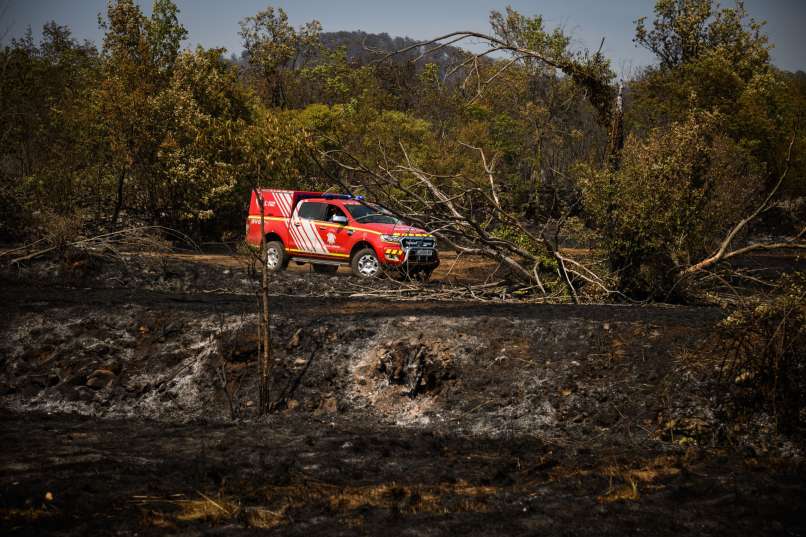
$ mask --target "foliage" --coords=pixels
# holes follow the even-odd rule
[[[610,62],[598,51],[592,54],[587,51],[573,52],[569,48],[570,40],[558,27],[549,33],[544,29],[542,16],[527,17],[507,6],[506,15],[494,10],[491,14],[490,22],[495,35],[504,43],[519,50],[530,50],[543,60],[528,56],[524,60],[527,67],[531,72],[543,70],[547,65],[555,67],[571,77],[574,82],[587,91],[587,98],[599,114],[601,121],[605,123],[609,121],[615,94],[611,81],[615,76],[610,67]]]
[[[187,32],[172,0],[156,0],[149,16],[132,0],[111,0],[100,23],[105,35],[101,49],[75,40],[67,28],[49,22],[38,44],[30,34],[0,49],[0,230],[5,240],[19,240],[36,228],[37,215],[84,215],[83,221],[114,228],[130,218],[171,226],[197,237],[217,238],[241,234],[248,191],[254,185],[363,191],[420,216],[433,211],[433,196],[409,166],[427,172],[436,186],[451,195],[465,195],[474,218],[492,234],[538,259],[547,254],[525,234],[550,229],[556,240],[576,244],[598,236],[626,293],[663,298],[675,287],[674,272],[713,248],[720,235],[766,193],[780,172],[788,141],[795,132],[790,172],[780,192],[793,203],[806,192],[806,130],[799,118],[806,103],[806,77],[774,69],[762,23],[751,19],[741,3],[725,9],[708,0],[658,0],[652,22],[637,20],[636,42],[653,52],[659,61],[625,85],[626,144],[620,166],[612,166],[611,122],[616,90],[609,62],[600,51],[576,51],[564,30],[548,28],[543,18],[509,9],[491,12],[491,36],[510,56],[477,58],[453,45],[431,50],[409,39],[355,32],[324,33],[316,20],[294,28],[283,10],[270,7],[240,22],[244,56],[227,60],[223,48],[183,50]],[[326,156],[396,173],[401,183],[381,188],[358,168],[340,167]],[[490,225],[494,193],[502,211],[524,228],[511,227],[509,219]],[[376,52],[407,48],[411,49],[380,63]],[[542,266],[551,273],[557,260],[549,255]],[[561,230],[553,224],[571,221],[576,227]]]
[[[736,309],[722,324],[722,336],[726,342],[725,357],[720,369],[722,378],[731,388],[734,398],[734,410],[739,414],[745,414],[760,410],[767,412],[774,418],[777,429],[782,432],[795,432],[803,423],[803,395],[806,391],[806,365],[802,351],[806,345],[806,274],[796,273],[785,278],[781,285],[781,291],[764,302],[748,303]]]
[[[638,19],[635,41],[655,54],[660,63],[648,69],[630,86],[632,105],[627,114],[627,121],[634,130],[643,131],[655,126],[683,120],[692,108],[721,113],[723,131],[760,161],[766,163],[771,178],[780,174],[780,164],[793,130],[800,129],[799,140],[806,135],[798,118],[802,112],[791,98],[797,93],[785,76],[770,65],[770,45],[763,31],[763,24],[749,17],[742,2],[737,2],[736,7],[719,9],[712,0],[661,0],[655,6],[656,17],[652,27],[647,29],[645,19]],[[806,169],[801,167],[797,175],[801,176]]]
[[[34,212],[51,209],[70,213],[91,190],[88,178],[96,179],[98,170],[96,129],[91,124],[86,130],[84,120],[88,115],[86,103],[98,76],[98,52],[88,44],[75,41],[66,27],[48,23],[43,30],[43,38],[39,47],[34,43],[30,31],[23,38],[0,50],[0,200],[0,237],[7,239],[20,239],[31,226]]]
[[[252,117],[250,97],[241,87],[234,72],[221,60],[221,49],[206,50],[199,48],[194,53],[184,52],[178,56],[169,86],[155,98],[155,105],[164,119],[164,133],[157,155],[157,166],[154,172],[158,189],[156,198],[159,211],[174,225],[185,229],[191,223],[208,220],[236,204],[239,175],[234,163],[240,148],[239,140],[242,130]]]
[[[645,16],[636,20],[636,33],[635,42],[653,52],[660,60],[660,69],[672,69],[715,54],[724,55],[746,79],[769,63],[768,39],[762,32],[764,23],[749,19],[743,2],[738,0],[735,8],[720,9],[712,0],[658,0],[655,6],[655,18],[651,29],[647,29]]]
[[[612,269],[618,272],[622,289],[635,297],[665,297],[676,286],[680,271],[715,249],[717,239],[742,218],[758,199],[771,190],[784,170],[789,142],[795,132],[795,154],[800,155],[805,133],[799,123],[796,92],[788,79],[770,65],[768,37],[762,32],[763,23],[750,19],[741,1],[733,8],[721,8],[711,0],[659,0],[655,7],[655,19],[649,28],[644,17],[637,21],[635,42],[656,54],[659,63],[645,70],[630,86],[626,123],[629,134],[620,171],[588,170],[585,175],[586,206],[595,225],[603,231]],[[806,172],[797,156],[783,190],[798,191]]]
[[[585,204],[597,227],[604,230],[604,244],[614,265],[620,268],[620,288],[636,297],[666,298],[676,287],[679,269],[711,251],[729,227],[757,200],[759,167],[738,145],[719,131],[719,115],[700,112],[691,114],[686,121],[674,123],[667,128],[655,128],[644,140],[631,135],[626,142],[619,171],[582,170]]]
[[[244,53],[249,65],[259,78],[266,103],[271,106],[286,106],[290,103],[287,88],[290,72],[306,63],[316,56],[320,48],[319,34],[322,28],[318,21],[312,21],[295,30],[288,22],[287,13],[282,9],[275,9],[270,6],[266,9],[241,21],[241,29],[240,34],[243,40]]]

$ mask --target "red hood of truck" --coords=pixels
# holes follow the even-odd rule
[[[430,236],[431,234],[425,230],[411,226],[400,224],[360,223],[355,226],[358,228],[366,229],[389,235],[426,235]]]

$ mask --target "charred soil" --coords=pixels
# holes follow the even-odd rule
[[[272,282],[272,415],[260,419],[255,414],[257,345],[254,285],[247,269],[184,258],[151,273],[81,267],[71,286],[64,286],[65,274],[50,278],[45,268],[5,276],[0,287],[0,404],[1,408],[0,523],[4,534],[244,534],[259,529],[285,535],[442,535],[621,534],[641,531],[656,534],[802,534],[806,531],[803,444],[798,438],[775,435],[762,415],[749,426],[725,421],[719,392],[697,364],[699,356],[712,352],[714,328],[724,314],[717,308],[652,306],[582,306],[356,298],[326,291],[361,284],[351,277],[288,272]]]

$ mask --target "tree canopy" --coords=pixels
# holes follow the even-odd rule
[[[577,50],[563,30],[547,27],[542,17],[507,9],[490,13],[490,34],[458,31],[428,43],[357,32],[324,33],[315,19],[295,29],[282,9],[270,7],[240,21],[244,55],[228,58],[224,48],[182,49],[188,34],[177,6],[170,0],[156,0],[148,17],[133,0],[111,0],[99,23],[105,34],[101,47],[75,40],[69,29],[54,22],[44,26],[42,41],[35,43],[30,32],[0,49],[0,232],[4,239],[24,239],[46,224],[49,215],[69,215],[81,225],[111,228],[131,222],[155,222],[198,236],[236,239],[242,231],[244,205],[251,184],[297,188],[336,188],[367,192],[415,215],[427,215],[432,194],[418,173],[428,173],[434,187],[448,193],[476,192],[467,211],[487,241],[499,240],[518,255],[536,256],[549,271],[557,266],[540,241],[558,246],[596,243],[606,254],[621,291],[637,296],[665,296],[679,285],[674,276],[713,251],[726,232],[773,192],[775,196],[753,226],[777,226],[776,234],[802,234],[806,134],[801,116],[806,100],[806,77],[772,66],[764,23],[751,18],[742,2],[724,8],[710,0],[657,0],[653,16],[636,19],[635,43],[652,52],[658,62],[625,81],[621,94],[608,60],[600,51]],[[465,38],[478,38],[506,56],[472,53],[459,48]],[[378,183],[377,177],[394,172],[396,185]]]

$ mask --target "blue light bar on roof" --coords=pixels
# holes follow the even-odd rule
[[[339,194],[327,193],[322,196],[325,199],[341,199],[345,200],[354,199],[359,201],[364,200],[364,196],[355,196],[347,194]]]

